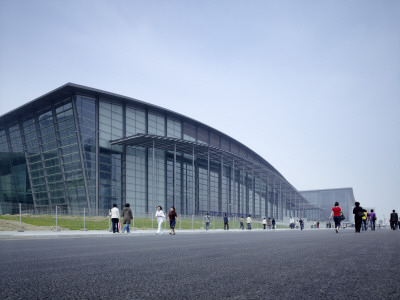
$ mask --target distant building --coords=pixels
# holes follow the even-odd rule
[[[307,191],[300,191],[300,194],[309,201],[309,202],[314,208],[305,211],[305,217],[310,220],[315,220],[323,222],[328,220],[335,202],[339,202],[339,204],[344,214],[346,222],[353,222],[353,215],[352,213],[355,201],[353,190],[352,188],[339,188],[337,189],[311,190]]]

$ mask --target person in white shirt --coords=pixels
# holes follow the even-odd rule
[[[112,223],[112,227],[113,233],[118,232],[119,234],[119,230],[118,226],[120,215],[118,207],[116,203],[114,203],[110,213],[110,215]]]
[[[251,226],[252,220],[250,214],[246,219],[247,226],[247,230],[251,230]]]
[[[294,229],[295,225],[295,221],[293,217],[291,215],[290,218],[290,229]]]
[[[158,225],[157,234],[162,234],[162,223],[164,222],[165,218],[165,216],[161,206],[158,206],[157,209],[155,216],[156,216]]]
[[[262,225],[263,223],[263,229],[265,230],[267,225],[267,221],[266,218],[263,218]]]

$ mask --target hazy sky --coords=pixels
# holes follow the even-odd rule
[[[356,200],[365,206],[376,206],[380,218],[394,208],[400,211],[400,0],[355,1],[347,0],[207,1],[133,1],[73,1],[32,1],[0,0],[0,115],[68,82],[76,83],[136,98],[176,111],[205,123],[233,137],[253,149],[272,164],[299,190],[353,187]]]

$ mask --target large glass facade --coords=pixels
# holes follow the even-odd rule
[[[141,102],[97,91],[77,89],[73,86],[68,86],[73,90],[56,91],[25,108],[0,118],[0,214],[16,212],[19,203],[33,205],[37,209],[56,206],[68,213],[79,213],[85,208],[90,214],[104,214],[115,202],[120,207],[129,202],[134,211],[139,213],[154,212],[159,204],[168,207],[174,205],[180,214],[247,215],[283,219],[295,210],[300,216],[302,197],[293,189],[283,189],[281,184],[287,181],[266,162],[242,145],[224,134],[188,118]],[[136,137],[152,138],[151,142],[132,143]]]

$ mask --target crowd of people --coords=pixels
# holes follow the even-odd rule
[[[361,207],[359,202],[355,202],[355,207],[353,208],[354,222],[355,232],[358,233],[362,231],[367,231],[370,227],[371,231],[375,231],[376,227],[377,216],[373,208],[369,212]],[[337,201],[331,211],[330,220],[333,217],[335,224],[335,229],[338,234],[341,225],[341,221],[345,219],[341,208],[340,207]],[[398,226],[400,227],[398,219],[398,214],[393,210],[391,214],[389,219],[391,227],[391,229],[396,230]]]
[[[359,202],[355,202],[355,207],[353,208],[355,232],[367,231],[369,227],[373,232],[376,227],[377,216],[373,208],[369,212],[361,207]],[[339,229],[341,228],[341,223],[345,218],[342,210],[336,201],[330,215],[329,220],[333,219],[336,233],[339,233]],[[133,214],[129,203],[126,203],[122,213],[124,227],[122,229],[122,233],[126,232],[130,233],[130,225],[133,220]],[[109,215],[111,219],[113,233],[119,233],[120,227],[120,213],[117,204],[114,203]],[[163,211],[162,206],[158,206],[156,212],[155,217],[157,221],[157,234],[162,234],[162,225],[166,220],[166,216]],[[175,230],[176,220],[178,217],[174,206],[171,206],[168,216],[170,228],[170,235],[176,235]],[[392,230],[400,229],[400,224],[398,215],[393,209],[389,219],[390,225]],[[291,215],[290,218],[289,225],[290,229],[298,229],[303,230],[305,221],[301,218],[296,221]],[[262,220],[263,229],[266,230],[276,229],[276,219],[268,217]],[[244,230],[244,223],[246,220],[246,229],[250,231],[252,227],[253,220],[249,214],[245,220],[242,216],[239,221],[241,231]],[[224,224],[224,230],[229,230],[229,219],[226,213],[223,218]],[[211,219],[208,212],[205,217],[206,230],[209,230]],[[314,221],[314,227],[319,229],[319,222]],[[329,221],[329,226],[327,225],[331,229]]]

